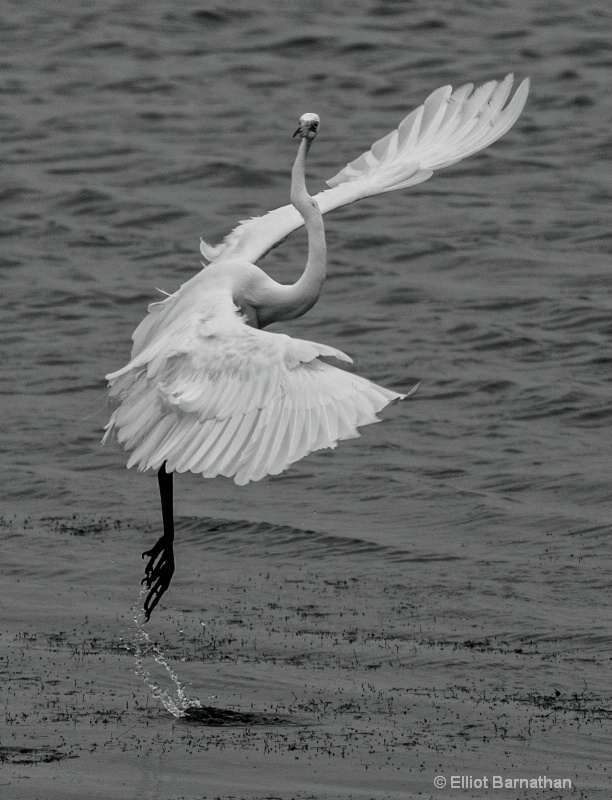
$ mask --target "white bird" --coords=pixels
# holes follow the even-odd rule
[[[301,139],[292,172],[291,203],[261,217],[242,222],[215,248],[201,241],[201,253],[211,263],[164,300],[149,306],[149,313],[134,332],[131,359],[126,366],[106,376],[115,405],[103,442],[114,436],[131,454],[127,466],[158,470],[164,533],[154,547],[142,555],[149,557],[143,582],[149,590],[144,606],[147,620],[169,585],[174,571],[173,538],[172,473],[190,471],[211,478],[222,474],[241,484],[279,473],[314,450],[335,447],[340,440],[359,436],[358,427],[378,421],[377,415],[385,406],[406,396],[320,360],[326,356],[350,363],[351,359],[336,348],[262,330],[271,323],[300,317],[318,301],[326,275],[326,245],[322,214],[365,197],[414,186],[430,178],[435,170],[446,167],[484,148],[505,134],[520,116],[529,90],[528,78],[522,82],[508,103],[514,76],[509,75],[502,81],[491,81],[474,90],[472,83],[455,90],[446,85],[433,93],[395,129],[326,183],[331,187],[310,198],[305,185],[305,160],[320,123],[317,114],[303,114],[295,135]],[[305,223],[308,236],[308,259],[302,276],[292,285],[279,285],[253,263],[285,237]]]

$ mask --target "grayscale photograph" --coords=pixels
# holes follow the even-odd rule
[[[602,0],[463,0],[309,0],[183,0],[0,0],[0,276],[3,293],[0,536],[0,798],[12,800],[608,800],[612,791],[611,577],[612,557],[612,5]]]

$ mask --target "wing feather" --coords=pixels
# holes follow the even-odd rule
[[[424,106],[420,106],[404,118],[398,127],[399,141],[399,148],[402,153],[408,153],[415,145],[418,140],[421,128],[421,122],[423,118],[424,110]],[[356,171],[356,176],[360,173]]]
[[[108,425],[107,438],[112,435],[131,453],[128,465],[141,469],[158,468],[165,462],[167,471],[191,471],[210,477],[224,474],[241,484],[280,472],[312,450],[336,446],[338,439],[358,436],[357,427],[377,421],[376,412],[403,396],[321,360],[331,356],[350,361],[346,355],[332,347],[246,326],[234,311],[210,316],[195,308],[172,333],[162,326],[150,326],[130,364],[107,377],[119,404]],[[186,328],[190,333],[188,341],[176,340]]]
[[[294,416],[293,400],[286,394],[282,399],[279,417],[275,421],[274,430],[274,434],[270,441],[267,453],[263,461],[263,466],[267,474],[278,474],[286,468],[290,454],[286,449],[286,440],[291,427],[291,421]]]
[[[222,421],[217,419],[209,420],[210,425],[205,425],[208,429],[208,434],[200,439],[199,447],[196,451],[192,453],[191,457],[185,465],[185,471],[191,471],[197,473],[205,474],[208,470],[210,462],[209,455],[222,435],[225,429],[231,422],[231,418]]]
[[[454,91],[448,85],[433,92],[421,106],[406,116],[396,129],[375,142],[369,150],[350,162],[326,183],[330,188],[317,194],[316,199],[323,214],[366,197],[415,186],[431,177],[434,171],[450,166],[486,147],[504,135],[520,116],[529,92],[529,79],[523,80],[508,103],[513,80],[512,73],[501,81],[490,81],[474,90],[472,84],[467,84]],[[202,242],[201,247],[202,255],[209,261],[240,257],[254,263],[292,232],[303,225],[303,219],[292,205],[286,205],[263,216],[241,222],[220,244],[214,247]]]
[[[246,415],[237,414],[218,423],[219,434],[213,441],[211,445],[197,466],[204,471],[209,471],[215,474],[221,474],[221,465],[225,459],[229,448],[234,438]]]
[[[305,421],[306,409],[298,401],[295,404],[293,417],[289,429],[289,437],[287,443],[287,448],[288,452],[294,454],[297,460],[303,456],[306,452],[300,445],[300,441],[303,433]]]
[[[152,455],[157,447],[163,442],[164,438],[173,426],[174,420],[169,417],[162,417],[152,429],[134,450],[128,462],[128,468],[138,464],[140,469],[144,470],[149,468]]]
[[[261,409],[255,409],[251,410],[241,418],[240,424],[231,442],[227,447],[224,456],[219,465],[220,474],[228,477],[236,473],[244,448],[249,441],[255,428],[258,419],[261,414]]]
[[[339,440],[339,428],[337,407],[335,403],[327,402],[324,407],[327,424],[327,433],[328,437],[331,441],[336,442]]]
[[[183,450],[185,443],[189,443],[196,430],[196,426],[195,421],[192,416],[185,416],[177,419],[174,426],[165,439],[164,443],[158,450],[157,457],[162,460],[167,460],[168,456],[174,451],[178,451]]]
[[[440,125],[445,115],[449,99],[452,93],[452,86],[444,86],[435,91],[428,97],[423,105],[424,110],[419,137],[419,143],[428,139],[433,139],[439,131]]]
[[[285,396],[276,396],[272,406],[269,420],[259,442],[259,448],[252,462],[253,480],[258,480],[267,474],[271,474],[271,467],[278,442],[283,436],[287,421],[288,406]]]
[[[194,455],[205,445],[208,437],[212,432],[217,422],[215,419],[201,421],[196,419],[194,414],[191,418],[193,423],[193,437],[190,443],[183,449],[178,449],[167,456],[167,470],[181,472],[190,471]],[[164,462],[160,460],[160,466]]]

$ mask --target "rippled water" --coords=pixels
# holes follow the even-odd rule
[[[610,648],[610,634],[600,613],[610,560],[612,275],[610,263],[612,9],[605,2],[421,2],[313,0],[309,3],[97,2],[5,2],[0,13],[0,130],[3,158],[0,272],[5,302],[1,325],[3,508],[5,515],[96,515],[159,524],[155,477],[125,471],[125,454],[98,444],[107,415],[103,375],[126,362],[133,330],[160,288],[172,292],[199,268],[198,236],[216,242],[241,219],[287,203],[295,121],[305,109],[320,113],[323,127],[309,159],[309,187],[314,191],[440,85],[482,81],[511,72],[532,78],[532,93],[521,119],[502,141],[412,190],[368,199],[326,217],[330,263],[324,295],[312,312],[281,330],[337,346],[354,357],[357,372],[399,391],[423,381],[415,399],[387,410],[384,423],[364,430],[363,437],[302,461],[282,476],[245,487],[183,475],[177,481],[176,511],[184,518],[218,517],[253,522],[254,547],[269,522],[317,531],[332,549],[347,541],[346,570],[364,540],[417,557],[463,558],[464,578],[440,587],[448,602],[465,604],[479,623],[525,634],[525,602],[533,634],[565,636],[569,652]],[[278,281],[294,280],[305,260],[305,236],[299,231],[261,263]]]
[[[4,463],[11,466],[3,500],[27,509],[79,508],[136,515],[152,512],[155,490],[152,480],[122,472],[123,454],[97,447],[106,413],[102,375],[126,361],[131,333],[158,287],[172,291],[198,268],[198,235],[218,240],[240,219],[286,202],[293,144],[288,133],[301,109],[315,107],[325,122],[310,165],[312,190],[442,83],[499,76],[510,69],[533,76],[532,98],[521,120],[503,141],[414,190],[364,201],[327,218],[331,273],[324,296],[313,313],[284,329],[339,346],[354,355],[358,372],[399,390],[423,380],[418,400],[390,410],[387,421],[336,452],[315,455],[279,479],[241,491],[222,479],[209,486],[198,479],[181,480],[178,503],[185,513],[290,521],[331,530],[373,536],[372,524],[397,540],[410,527],[442,529],[452,523],[470,537],[476,528],[525,526],[559,530],[604,522],[608,469],[610,292],[608,202],[611,101],[605,85],[612,47],[604,33],[611,20],[607,4],[466,4],[453,15],[431,3],[316,3],[278,15],[276,4],[219,6],[136,2],[107,5],[65,3],[59,13],[43,4],[8,4],[2,33],[3,145],[6,167],[2,198],[2,271],[6,305],[3,317]],[[304,264],[304,237],[297,234],[263,263],[277,279],[291,280]]]

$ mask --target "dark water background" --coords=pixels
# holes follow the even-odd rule
[[[295,121],[307,109],[321,114],[322,128],[309,162],[309,187],[313,192],[439,86],[500,78],[510,71],[533,78],[531,95],[523,115],[503,140],[414,189],[369,199],[326,216],[330,265],[324,296],[307,317],[275,329],[336,346],[353,356],[357,372],[400,392],[422,380],[416,399],[389,409],[383,424],[366,428],[362,438],[310,457],[277,478],[244,487],[189,475],[177,479],[177,513],[184,518],[215,517],[266,524],[252,529],[237,521],[246,538],[279,523],[329,534],[330,549],[351,537],[397,548],[409,556],[459,560],[460,568],[437,588],[440,607],[461,607],[486,634],[560,642],[572,663],[564,689],[583,688],[580,663],[587,657],[601,666],[610,650],[609,607],[610,528],[612,274],[610,260],[612,6],[600,0],[422,2],[312,0],[308,3],[246,2],[11,2],[0,2],[1,253],[2,511],[7,517],[88,515],[158,525],[155,476],[126,472],[124,453],[98,444],[107,415],[103,375],[127,362],[133,330],[160,288],[171,292],[199,269],[198,236],[215,243],[241,219],[287,203]],[[306,261],[303,230],[260,263],[276,280],[293,281]],[[385,566],[372,557],[371,570],[384,583]],[[351,547],[343,548],[343,569],[351,573]],[[131,548],[136,562],[144,541],[138,535]]]

